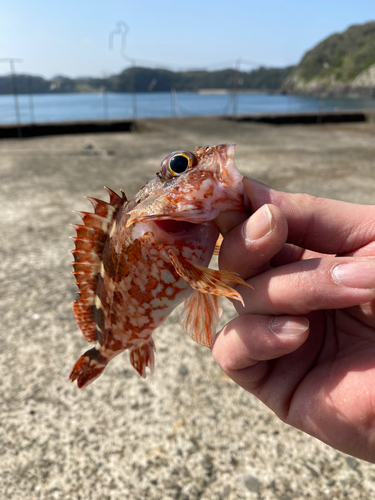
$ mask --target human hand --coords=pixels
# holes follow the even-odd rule
[[[244,214],[222,214],[217,222],[225,236],[220,252],[219,267],[238,274],[254,288],[238,287],[246,306],[236,303],[238,316],[227,324],[216,337],[212,351],[215,360],[227,375],[266,404],[285,422],[319,439],[336,449],[375,463],[375,206],[358,205],[314,197],[304,194],[289,194],[278,192],[250,179],[244,179],[244,186],[254,214],[244,222]]]

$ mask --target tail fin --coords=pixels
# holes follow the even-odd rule
[[[95,380],[103,371],[105,367],[108,362],[108,360],[103,357],[98,349],[92,348],[84,353],[77,361],[69,374],[69,377],[71,381],[77,380],[77,384],[79,388],[83,388]]]

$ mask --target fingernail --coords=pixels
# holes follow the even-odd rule
[[[273,217],[268,205],[265,205],[257,211],[243,224],[242,229],[242,233],[245,239],[249,241],[253,241],[259,239],[263,237],[270,232],[273,228]]]
[[[287,335],[296,336],[300,335],[305,332],[309,326],[309,322],[306,318],[302,317],[298,318],[294,317],[293,318],[287,317],[275,317],[270,320],[269,327],[271,331],[277,335]]]
[[[368,260],[366,261],[360,261],[341,264],[335,267],[332,271],[332,278],[338,285],[346,287],[362,289],[375,289],[375,262]]]

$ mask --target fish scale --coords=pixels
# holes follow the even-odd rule
[[[96,342],[95,346],[80,357],[70,372],[70,380],[76,380],[79,387],[85,387],[101,374],[110,360],[128,349],[130,362],[142,377],[146,377],[146,367],[153,371],[155,346],[151,334],[168,316],[177,305],[184,302],[179,325],[199,344],[211,347],[221,312],[219,301],[220,296],[242,301],[241,295],[229,285],[246,284],[237,274],[224,271],[210,270],[207,266],[217,246],[219,231],[214,220],[219,213],[226,210],[248,211],[249,204],[244,194],[241,175],[234,165],[234,145],[197,147],[195,152],[181,151],[172,153],[163,160],[156,178],[150,181],[129,202],[122,191],[122,198],[106,187],[110,197],[109,202],[87,197],[95,212],[77,212],[84,224],[74,226],[76,231],[73,268],[80,296],[72,306],[78,326],[87,342]]]

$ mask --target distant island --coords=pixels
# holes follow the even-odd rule
[[[49,80],[39,76],[17,74],[15,80],[18,93],[23,94],[90,92],[134,92],[205,91],[259,91],[327,97],[331,96],[366,97],[375,98],[375,22],[369,22],[362,25],[353,25],[342,33],[331,35],[305,54],[298,65],[281,68],[271,68],[261,67],[247,72],[230,69],[215,71],[194,70],[188,71],[173,71],[159,68],[155,69],[144,67],[130,67],[118,74],[103,78],[73,78],[58,76]],[[10,75],[0,77],[0,94],[12,94],[12,81]]]

